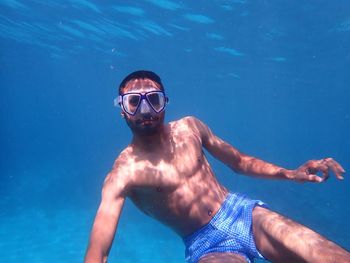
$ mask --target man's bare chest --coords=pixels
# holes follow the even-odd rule
[[[197,173],[201,168],[205,160],[200,139],[195,134],[189,133],[180,133],[175,136],[172,136],[161,148],[154,151],[146,152],[140,152],[138,156],[136,157],[134,166],[137,167],[133,176],[133,179],[135,187],[175,187],[187,180]]]

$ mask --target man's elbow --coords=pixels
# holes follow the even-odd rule
[[[243,161],[242,155],[237,151],[235,151],[233,155],[234,157],[230,159],[227,165],[236,173],[241,174],[244,172]]]
[[[243,173],[242,170],[238,164],[234,163],[232,163],[232,162],[228,164],[228,167],[236,173],[238,174],[242,174]]]

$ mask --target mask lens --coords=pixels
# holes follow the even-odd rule
[[[133,114],[135,113],[140,103],[141,97],[141,95],[139,94],[125,94],[123,97],[123,105],[125,109],[128,113]]]
[[[159,112],[164,108],[165,104],[165,98],[163,93],[161,92],[152,92],[147,94],[147,99],[150,104],[155,111],[158,112]]]

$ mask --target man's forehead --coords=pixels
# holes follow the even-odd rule
[[[152,88],[160,89],[160,85],[154,81],[153,81],[149,79],[133,79],[126,83],[124,90],[138,89],[147,88]]]

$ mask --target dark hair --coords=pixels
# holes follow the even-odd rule
[[[164,88],[160,78],[157,74],[151,71],[143,70],[138,70],[140,71],[136,71],[130,74],[123,79],[119,86],[119,92],[120,96],[122,94],[122,90],[126,85],[129,81],[136,79],[147,79],[151,80],[155,82],[160,86],[160,90],[164,91]]]

